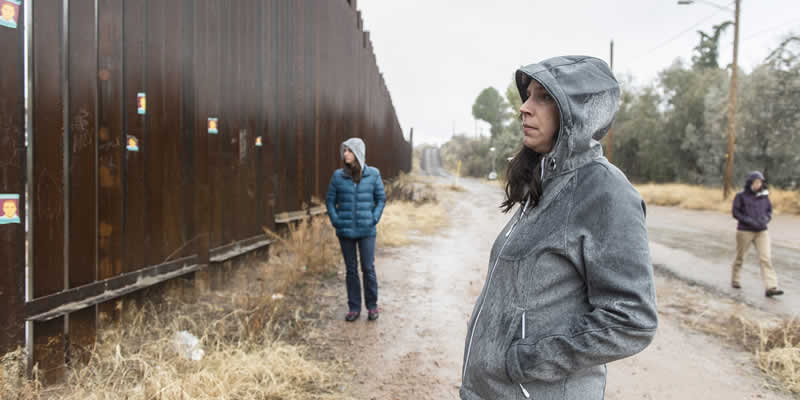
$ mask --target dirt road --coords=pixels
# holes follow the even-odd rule
[[[450,194],[448,207],[453,225],[423,243],[399,249],[388,250],[381,248],[379,238],[376,265],[379,282],[379,304],[382,314],[377,323],[369,322],[363,317],[355,323],[345,323],[342,318],[347,309],[343,275],[339,292],[333,294],[331,314],[332,322],[327,331],[345,338],[345,353],[349,353],[357,371],[353,388],[358,399],[456,399],[460,380],[460,372],[464,340],[473,303],[480,291],[491,244],[489,237],[500,230],[505,222],[497,210],[498,189],[478,182],[463,181],[462,185],[468,187],[469,193]]]
[[[359,399],[457,399],[467,321],[484,280],[491,243],[508,218],[497,210],[502,196],[500,187],[469,179],[461,179],[459,184],[467,189],[467,193],[449,193],[444,196],[452,225],[422,243],[403,248],[389,250],[381,248],[379,238],[376,265],[380,286],[379,301],[382,314],[378,322],[368,322],[364,315],[355,323],[345,323],[346,303],[344,276],[340,275],[338,285],[333,285],[321,301],[326,304],[324,333],[337,353],[350,360],[355,369],[347,388]],[[678,321],[666,310],[661,313],[660,328],[654,343],[642,353],[632,358],[610,364],[606,398],[616,400],[639,399],[775,399],[790,398],[763,388],[763,377],[753,368],[749,355],[724,346],[716,339],[682,329]],[[680,296],[680,281],[658,277],[659,290]],[[658,210],[651,210],[648,217],[659,222]]]
[[[774,314],[796,315],[800,310],[800,216],[776,215],[768,226],[772,243],[772,261],[777,273],[780,285],[787,293],[783,296],[771,299],[765,298],[756,251],[751,247],[745,259],[742,277],[742,289],[737,290],[730,287],[730,266],[735,253],[735,236],[736,222],[730,215],[716,212],[685,210],[676,208],[649,206],[647,222],[653,262],[657,267],[675,274],[688,281],[706,286],[721,294]]]

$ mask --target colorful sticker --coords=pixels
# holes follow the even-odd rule
[[[142,115],[146,114],[146,94],[140,91],[137,95],[137,106],[138,114]]]
[[[255,143],[256,147],[262,147],[262,137],[260,136],[259,135],[256,139]]]
[[[138,144],[139,142],[137,138],[131,135],[127,136],[127,142],[126,149],[129,151],[138,152],[139,148]]]
[[[19,9],[21,5],[21,0],[0,0],[0,26],[16,29],[18,24]]]
[[[20,222],[20,218],[18,214],[19,206],[19,194],[0,194],[0,205],[2,205],[2,214],[0,214],[0,224],[10,224],[14,223],[19,224]]]
[[[208,133],[211,134],[218,134],[218,118],[208,118]]]

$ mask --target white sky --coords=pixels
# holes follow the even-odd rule
[[[733,17],[733,12],[726,12],[700,1],[692,5],[678,5],[676,0],[623,0],[613,1],[563,0],[538,1],[534,0],[358,0],[366,31],[370,31],[379,67],[387,83],[403,130],[407,135],[410,128],[414,127],[415,145],[425,143],[440,144],[448,140],[453,132],[474,134],[476,125],[471,114],[471,106],[482,88],[493,86],[504,94],[513,73],[520,66],[558,55],[573,54],[591,55],[609,61],[609,41],[614,40],[614,69],[617,74],[632,74],[637,85],[649,83],[678,56],[688,62],[699,39],[697,29],[709,32],[712,26]],[[741,0],[739,65],[747,71],[764,59],[788,32],[800,33],[800,0]],[[720,65],[732,62],[733,27],[723,35],[720,44]],[[718,4],[733,7],[732,0],[713,0]],[[488,127],[479,121],[477,129],[488,135]]]

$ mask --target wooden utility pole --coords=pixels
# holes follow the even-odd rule
[[[726,200],[730,194],[734,162],[736,125],[736,110],[738,57],[740,10],[741,0],[735,0],[735,7],[734,34],[733,58],[730,83],[728,111],[728,140],[723,190],[723,196]]]
[[[607,150],[607,158],[610,163],[612,162],[613,146],[613,142],[612,129],[610,126],[607,135],[607,140],[606,144]],[[613,74],[614,56],[614,43],[611,39],[610,46],[610,68]]]

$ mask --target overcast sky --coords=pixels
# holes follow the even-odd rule
[[[403,131],[414,128],[415,145],[423,143],[440,144],[449,139],[453,132],[475,134],[475,123],[471,114],[471,106],[482,89],[492,85],[504,94],[513,73],[519,66],[557,55],[572,54],[591,55],[609,61],[609,41],[614,40],[614,71],[618,74],[631,74],[636,85],[648,84],[679,56],[689,62],[693,47],[699,42],[698,29],[709,32],[712,26],[733,17],[733,12],[721,10],[701,1],[691,5],[678,5],[676,0],[628,0],[606,1],[578,0],[405,0],[401,1],[359,0],[358,5],[364,19],[365,29],[370,31],[379,67],[388,85]],[[760,62],[790,32],[800,33],[800,0],[742,0],[741,11],[739,64],[747,71]],[[725,65],[732,61],[732,27],[721,39],[720,64]],[[718,4],[734,8],[731,0],[714,0]],[[482,130],[488,135],[488,125]]]

